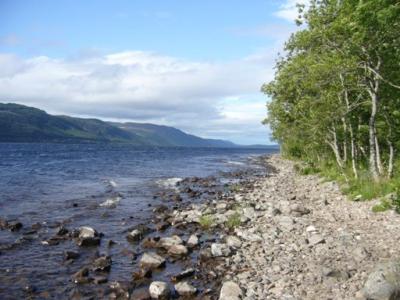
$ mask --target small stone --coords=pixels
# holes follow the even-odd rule
[[[179,281],[183,279],[191,276],[195,274],[195,270],[193,268],[189,268],[176,275],[172,276],[172,281],[177,282],[175,281]]]
[[[195,287],[188,283],[189,282],[183,281],[185,282],[180,282],[174,285],[174,287],[177,292],[180,296],[191,296],[195,294],[196,294],[197,290]]]
[[[193,235],[190,236],[187,242],[187,246],[190,248],[192,248],[196,247],[199,243],[199,238],[197,237],[198,236],[193,234]]]
[[[58,229],[56,233],[56,235],[60,236],[64,236],[65,235],[69,232],[68,229],[63,226],[62,226],[59,228]]]
[[[213,243],[211,246],[211,252],[213,257],[222,257],[229,256],[231,253],[231,251],[228,245],[227,244],[217,243]]]
[[[159,268],[165,265],[165,261],[166,262],[164,258],[155,253],[150,252],[148,253],[144,253],[140,260],[139,264],[143,267],[155,268]]]
[[[96,284],[100,284],[107,283],[108,280],[106,276],[95,276],[93,279],[94,283]]]
[[[154,299],[168,299],[168,298],[170,294],[170,290],[167,283],[159,281],[155,281],[151,283],[149,289],[150,296]]]
[[[66,251],[65,250],[64,255],[65,260],[75,259],[79,258],[80,254],[78,252],[70,251]]]
[[[243,297],[243,293],[241,289],[236,283],[231,281],[226,281],[228,282],[223,283],[220,293],[220,295],[219,300],[239,300]]]
[[[186,256],[188,253],[188,249],[183,245],[172,245],[168,250],[168,254],[172,256],[178,256],[178,257],[182,256]]]
[[[93,264],[93,271],[100,272],[108,272],[110,271],[112,262],[111,257],[107,256],[103,256],[96,259]]]
[[[241,247],[242,243],[240,239],[234,236],[230,236],[226,237],[226,244],[230,247],[234,249],[237,249]]]
[[[85,227],[80,227],[78,231],[78,238],[77,242],[79,246],[96,246],[100,244],[100,237],[96,230],[90,227],[89,227],[83,226]]]
[[[159,244],[160,247],[165,249],[168,250],[171,246],[175,245],[179,245],[183,244],[183,242],[181,238],[179,236],[175,235],[171,237],[165,237],[160,239],[158,244]]]
[[[320,235],[318,234],[314,234],[316,235],[312,235],[309,239],[308,237],[309,245],[312,246],[316,246],[314,245],[325,243],[325,239]]]

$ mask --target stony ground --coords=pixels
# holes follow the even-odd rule
[[[230,270],[226,275],[226,280],[238,283],[243,291],[242,299],[364,299],[362,289],[367,278],[378,262],[397,259],[399,255],[400,225],[400,217],[393,212],[375,213],[371,211],[372,202],[351,202],[341,193],[337,184],[325,181],[317,176],[300,176],[294,171],[293,163],[282,159],[278,156],[272,156],[267,160],[276,170],[270,177],[258,180],[253,184],[255,188],[243,188],[236,193],[235,201],[242,209],[247,222],[236,229],[232,235],[239,238],[241,246],[236,248],[235,253],[225,258],[225,267]],[[220,299],[230,299],[222,295]],[[231,239],[225,236],[225,240]]]

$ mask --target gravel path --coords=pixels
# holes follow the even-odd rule
[[[235,229],[235,233],[243,242],[234,255],[225,259],[225,267],[230,270],[226,275],[226,279],[238,283],[243,290],[243,299],[363,299],[361,290],[369,274],[378,262],[399,258],[400,218],[395,212],[375,213],[371,211],[372,202],[352,202],[347,200],[334,182],[326,182],[317,176],[299,176],[294,170],[292,162],[282,159],[278,156],[272,156],[267,161],[277,170],[269,177],[256,181],[253,188],[244,188],[236,193],[235,200],[240,207],[249,208],[243,210],[249,219],[247,223]]]

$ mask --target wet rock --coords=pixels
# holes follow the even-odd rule
[[[150,228],[149,228],[145,225],[141,225],[143,224],[139,225],[134,228],[129,229],[129,231],[126,237],[128,241],[132,242],[136,242],[142,240],[147,233],[151,232]]]
[[[175,257],[179,257],[186,256],[188,253],[188,249],[183,245],[172,245],[168,250],[168,254]]]
[[[112,292],[109,296],[109,299],[128,300],[129,298],[129,291],[131,287],[130,283],[128,282],[122,282],[114,281],[109,284],[109,288],[113,291]]]
[[[69,233],[67,232],[69,232],[67,228],[63,226],[62,226],[60,227],[59,227],[56,233],[57,236],[63,236],[67,234]]]
[[[391,261],[379,264],[368,277],[363,289],[363,292],[366,298],[372,300],[389,300],[400,299],[400,261]]]
[[[172,281],[176,282],[194,275],[195,274],[195,270],[193,268],[189,268],[176,275],[172,276]]]
[[[231,281],[226,281],[228,282],[223,283],[220,293],[220,295],[219,300],[238,300],[242,299],[243,293],[241,289],[236,283]]]
[[[2,218],[0,218],[0,230],[4,230],[8,228],[8,221],[6,219]]]
[[[79,258],[80,254],[78,252],[72,251],[65,251],[64,254],[64,259],[67,260],[73,260]]]
[[[179,236],[175,235],[171,237],[165,237],[160,239],[158,245],[160,245],[158,246],[167,250],[171,247],[175,245],[182,245],[183,243],[182,239]]]
[[[102,256],[98,258],[93,262],[93,271],[98,272],[109,272],[111,268],[112,261],[110,256]]]
[[[140,268],[140,269],[134,272],[133,271],[132,277],[134,281],[138,281],[147,278],[151,278],[152,276],[152,270],[149,268]]]
[[[156,230],[159,231],[163,231],[167,229],[169,226],[170,228],[170,224],[166,222],[160,222],[162,223],[157,223],[156,226]]]
[[[37,291],[37,288],[34,286],[29,284],[29,285],[24,286],[23,290],[27,293],[30,294],[31,294]]]
[[[105,276],[96,276],[93,278],[93,282],[96,284],[103,284],[108,282],[108,278]]]
[[[190,236],[187,242],[187,246],[190,248],[192,248],[196,247],[199,243],[199,239],[197,235],[194,234]]]
[[[160,239],[160,237],[148,237],[143,240],[142,245],[145,248],[154,248],[158,247]]]
[[[231,250],[227,244],[217,243],[213,243],[211,246],[211,253],[213,257],[223,257],[228,256],[231,254]]]
[[[165,265],[166,261],[164,258],[155,253],[149,252],[148,253],[144,253],[139,262],[140,266],[149,268],[153,269],[162,267]]]
[[[7,226],[7,227],[9,230],[14,232],[20,230],[23,226],[24,225],[20,222],[16,220],[12,220],[14,221],[8,221]]]
[[[107,245],[109,247],[111,247],[116,244],[116,242],[112,240],[108,240]]]
[[[203,262],[208,260],[212,258],[213,254],[212,256],[211,249],[209,248],[203,248],[205,249],[201,249],[199,253],[199,257],[200,261],[204,261]]]
[[[88,283],[92,280],[88,277],[89,275],[89,269],[86,267],[85,267],[81,269],[72,276],[73,280],[74,283],[79,284],[83,284]]]
[[[98,232],[94,229],[90,227],[84,226],[85,227],[80,227],[78,231],[78,235],[77,244],[80,246],[96,246],[100,244],[100,236]]]
[[[177,292],[180,296],[191,296],[197,293],[197,289],[186,281],[182,282],[180,282],[174,285],[174,287]]]
[[[129,299],[132,300],[151,300],[151,297],[148,289],[146,288],[141,288],[133,291]]]
[[[170,290],[167,283],[159,281],[155,281],[150,284],[149,291],[151,298],[156,299],[168,299],[170,295]]]

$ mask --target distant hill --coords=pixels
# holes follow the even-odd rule
[[[151,124],[106,122],[96,119],[89,119],[77,118],[66,116],[56,116],[48,114],[44,111],[36,108],[11,103],[5,104],[0,103],[0,142],[58,142],[63,143],[86,142],[114,142],[127,143],[135,145],[150,146],[174,146],[197,147],[238,147],[233,143],[228,141],[202,138],[188,134],[176,128]]]

